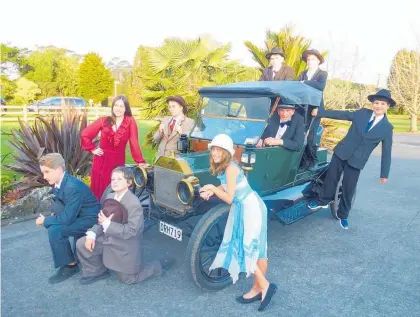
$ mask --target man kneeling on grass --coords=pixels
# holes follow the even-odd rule
[[[97,221],[100,208],[100,204],[90,190],[88,186],[78,179],[69,174],[65,170],[65,162],[62,156],[58,153],[52,153],[44,156],[39,159],[40,168],[44,178],[50,185],[54,185],[53,191],[54,195],[50,216],[45,217],[41,214],[36,220],[36,225],[43,226],[48,229],[49,242],[52,252],[55,268],[59,268],[53,276],[49,278],[49,283],[55,283],[62,282],[78,272],[79,270],[74,254],[69,241],[70,236],[77,240],[84,235],[87,229],[93,226]]]

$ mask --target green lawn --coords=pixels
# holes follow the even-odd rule
[[[17,128],[19,127],[18,123],[9,122],[1,124],[1,155],[2,159],[6,155],[12,151],[8,143],[8,141],[12,138],[6,134],[8,134],[12,128]],[[140,144],[143,145],[145,141],[145,134],[158,122],[152,121],[138,120],[139,136]],[[1,172],[2,175],[7,175],[12,178],[15,173],[3,167],[3,164],[7,164],[12,162],[12,157],[9,155],[2,161]],[[144,146],[142,146],[142,152],[147,162],[151,163],[154,157],[155,153]],[[127,144],[126,157],[126,163],[133,163],[129,147]]]
[[[155,153],[144,146],[145,139],[145,135],[150,128],[154,126],[158,122],[152,121],[138,120],[139,134],[139,139],[142,146],[142,151],[145,158],[149,163],[153,160]],[[7,141],[10,140],[10,136],[7,135],[10,131],[11,128],[18,128],[18,122],[6,122],[1,124],[1,152],[2,160],[5,154],[11,153],[11,149],[9,146]],[[389,119],[394,126],[394,132],[409,132],[409,117],[406,115],[388,115]],[[10,163],[12,159],[10,155],[2,161],[1,173],[12,177],[14,173],[10,171],[5,168],[3,168],[3,164]],[[349,123],[342,121],[337,121],[337,125],[344,130],[347,130],[350,125]],[[133,163],[133,161],[128,147],[127,145],[126,160],[127,163]],[[420,117],[419,119],[419,125],[420,123]]]

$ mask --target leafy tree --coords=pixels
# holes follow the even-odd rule
[[[413,132],[418,131],[417,123],[417,119],[420,114],[420,49],[416,51],[400,50],[396,55],[392,63],[388,83],[393,96],[400,107],[404,107],[410,115],[410,131]]]
[[[112,95],[114,80],[111,73],[105,66],[100,56],[95,53],[90,53],[85,56],[84,60],[81,64],[79,70],[78,84],[79,86],[79,94],[87,100],[92,99],[96,103],[104,101],[108,96]]]
[[[302,53],[311,47],[311,41],[301,36],[294,36],[294,26],[286,26],[278,32],[274,32],[269,30],[266,33],[265,48],[261,48],[249,41],[245,41],[245,45],[253,56],[253,59],[259,64],[261,73],[265,67],[269,66],[269,61],[267,60],[265,55],[275,47],[281,48],[285,55],[284,63],[294,69],[296,78],[298,77],[301,72],[305,70],[306,63],[301,60]],[[321,53],[325,58],[326,52]]]
[[[77,92],[77,72],[79,60],[78,56],[68,56],[68,51],[65,49],[61,49],[53,47],[50,47],[31,52],[27,58],[28,64],[31,69],[25,76],[28,79],[36,83],[42,91],[40,97],[43,98],[58,95],[75,95]]]
[[[0,80],[1,96],[7,101],[12,100],[16,90],[16,83],[13,81],[9,80],[7,76],[2,74],[0,78]]]
[[[35,100],[37,95],[41,92],[41,91],[35,83],[23,77],[21,77],[16,81],[16,85],[17,87],[14,99],[14,102],[18,104],[27,104]]]

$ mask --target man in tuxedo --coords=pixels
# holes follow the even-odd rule
[[[324,58],[318,50],[310,49],[302,53],[302,59],[307,65],[307,69],[299,75],[298,80],[318,90],[323,91],[325,88],[327,81],[328,73],[320,69],[319,66],[324,63]],[[317,161],[317,152],[319,145],[319,140],[316,140],[315,136],[319,126],[321,118],[316,117],[318,107],[311,113],[314,117],[312,123],[308,136],[307,143],[304,154],[305,162],[307,166],[310,170],[315,170]],[[319,110],[324,111],[324,102],[322,97],[319,107]]]
[[[277,110],[278,116],[272,116],[269,123],[256,147],[271,146],[281,146],[292,151],[299,151],[303,148],[305,136],[305,129],[304,120],[302,116],[296,112],[294,105],[279,104]]]
[[[49,184],[54,186],[53,191],[55,195],[51,209],[51,215],[46,217],[40,215],[36,220],[36,225],[40,226],[43,225],[48,231],[49,241],[52,252],[55,269],[58,268],[57,272],[49,278],[49,283],[58,283],[67,279],[79,271],[74,252],[71,247],[69,240],[70,237],[79,238],[85,235],[87,230],[97,223],[98,216],[100,209],[100,204],[87,185],[75,177],[65,172],[65,162],[62,156],[58,153],[51,153],[44,156],[39,159],[40,168],[44,178]]]
[[[272,49],[272,51],[266,54],[266,58],[270,61],[270,66],[265,68],[262,75],[258,81],[273,81],[290,80],[294,80],[295,73],[293,68],[289,66],[283,64],[284,58],[285,56],[283,52],[280,48],[277,47]]]
[[[372,102],[372,110],[364,108],[353,112],[347,111],[329,111],[325,110],[319,113],[319,116],[334,119],[352,121],[350,128],[346,136],[337,145],[334,149],[334,153],[327,172],[321,192],[317,200],[309,202],[308,208],[314,211],[323,208],[327,208],[329,204],[333,201],[336,190],[341,174],[343,173],[342,196],[339,205],[336,217],[340,220],[340,224],[344,229],[348,229],[348,217],[351,207],[351,203],[357,184],[360,172],[364,167],[371,153],[378,144],[382,142],[382,153],[381,162],[380,181],[383,185],[387,181],[390,169],[393,132],[393,127],[387,118],[386,113],[389,106],[393,107],[396,104],[388,90],[382,89],[375,94],[368,96],[368,100]]]

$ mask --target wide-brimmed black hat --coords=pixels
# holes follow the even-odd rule
[[[174,96],[169,96],[166,101],[169,103],[169,101],[174,101],[181,105],[183,109],[183,113],[186,114],[187,112],[187,106],[184,99],[180,96],[178,95]]]
[[[318,50],[314,49],[311,49],[304,51],[302,55],[302,60],[306,62],[307,62],[307,59],[308,55],[315,55],[320,60],[320,64],[324,63],[324,59],[320,52]]]
[[[294,109],[296,108],[295,105],[285,104],[278,104],[277,108],[286,109]]]
[[[269,59],[270,59],[271,55],[275,55],[276,54],[280,55],[284,58],[285,56],[283,52],[280,48],[276,47],[272,49],[270,53],[269,51],[266,55],[266,58]]]
[[[390,91],[386,89],[382,89],[378,91],[374,94],[368,96],[368,100],[371,102],[373,102],[377,99],[383,99],[387,100],[391,107],[394,107],[396,104],[396,102],[392,99]]]

